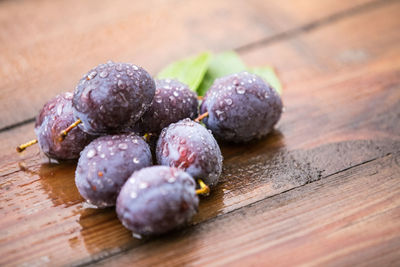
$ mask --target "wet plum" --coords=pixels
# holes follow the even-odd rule
[[[41,149],[47,157],[59,160],[67,160],[79,158],[79,154],[85,147],[88,144],[95,138],[95,136],[88,134],[77,128],[73,129],[65,139],[63,142],[60,142],[59,137],[60,132],[74,122],[72,103],[72,93],[67,92],[59,95],[50,100],[44,105],[36,119],[35,126],[35,131],[39,145]]]
[[[200,109],[202,113],[208,112],[209,116],[203,120],[204,124],[212,131],[216,138],[227,141],[239,143],[244,142],[263,137],[271,131],[280,118],[282,111],[282,102],[278,93],[259,76],[245,72],[229,75],[216,80],[206,94],[204,98]]]
[[[135,129],[142,134],[147,133],[158,135],[164,127],[166,127],[170,124],[185,118],[196,118],[198,113],[198,105],[197,94],[191,90],[190,90],[188,86],[176,80],[168,79],[164,79],[162,80],[156,80],[156,89],[154,98],[150,107],[139,121]]]
[[[130,177],[121,190],[117,200],[116,209],[118,217],[124,226],[133,232],[136,237],[155,235],[162,234],[181,226],[188,222],[197,211],[199,202],[198,197],[195,192],[195,183],[192,177],[187,173],[178,169],[165,166],[152,166],[136,172]]]
[[[222,157],[220,149],[213,135],[204,127],[198,123],[188,119],[184,119],[163,129],[157,143],[156,154],[158,164],[176,167],[184,170],[197,179],[202,179],[208,186],[215,186],[217,183],[222,170]]]
[[[101,207],[114,206],[118,194],[122,186],[132,173],[142,168],[152,165],[152,159],[150,150],[148,144],[139,136],[132,134],[121,134],[110,136],[103,136],[96,139],[87,146],[81,153],[75,175],[75,183],[81,195],[90,203],[96,206]]]
[[[149,107],[154,96],[155,92],[155,83],[151,76],[142,68],[132,64],[126,63],[117,63],[109,62],[106,64],[102,64],[89,71],[80,81],[75,90],[73,99],[73,103],[75,119],[80,119],[82,122],[79,126],[86,132],[90,133],[103,134],[117,133],[124,132],[135,124]]]

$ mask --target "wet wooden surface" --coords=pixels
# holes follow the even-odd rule
[[[99,2],[49,1],[0,1],[0,216],[0,265],[40,266],[97,264],[104,265],[239,265],[371,265],[394,266],[400,264],[400,105],[400,1],[175,1],[150,1],[132,4],[128,1]],[[209,197],[201,199],[200,209],[190,225],[183,230],[150,240],[135,240],[119,222],[113,209],[97,210],[87,208],[74,185],[75,163],[50,164],[35,146],[20,155],[15,153],[15,146],[34,137],[32,120],[43,103],[58,92],[72,89],[82,73],[94,65],[109,59],[134,62],[154,73],[170,61],[205,49],[217,51],[235,48],[249,65],[275,65],[284,86],[283,100],[286,110],[275,131],[263,140],[245,145],[222,145],[224,168],[220,183]]]

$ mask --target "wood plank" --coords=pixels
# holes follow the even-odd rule
[[[200,2],[191,0],[182,4],[179,0],[135,2],[123,0],[109,2],[87,1],[45,1],[34,2],[26,1],[1,1],[0,6],[0,60],[1,64],[0,69],[0,129],[33,118],[47,99],[63,91],[72,91],[80,77],[92,67],[110,59],[117,61],[132,61],[146,68],[153,74],[163,66],[174,59],[203,50],[223,50],[238,47],[324,17],[368,4],[371,1],[363,0],[338,2],[333,0],[325,1],[280,1],[279,5],[271,1],[204,1]]]
[[[97,266],[117,266],[133,264],[149,266],[162,265],[175,266],[190,265],[203,266],[208,265],[217,266],[221,265],[238,266],[282,265],[333,266],[397,266],[400,262],[400,238],[399,234],[400,224],[400,152],[356,167],[330,177],[264,200],[209,221],[181,232],[174,233],[163,238],[150,241],[129,251],[102,263],[96,263]]]
[[[400,27],[397,15],[400,11],[399,1],[390,3],[384,7],[369,11],[366,16],[354,16],[334,23],[310,32],[305,32],[301,36],[254,50],[245,51],[241,53],[248,64],[262,65],[268,62],[275,66],[286,87],[283,95],[283,99],[298,98],[298,103],[287,103],[285,116],[292,118],[285,128],[286,146],[297,148],[317,145],[325,142],[326,134],[337,141],[358,138],[390,137],[397,136],[400,130],[398,123],[378,126],[382,115],[398,117],[398,112],[377,111],[388,107],[386,103],[392,101],[399,105],[400,101],[397,94],[399,82],[392,79],[399,74],[400,61],[398,44],[400,40],[400,32],[393,29]],[[381,96],[377,96],[374,103],[370,102],[370,97],[375,94],[378,87],[385,91]],[[302,129],[292,127],[293,122],[302,119]],[[319,121],[319,126],[315,127],[314,119]],[[338,131],[342,131],[340,138]],[[369,86],[374,83],[378,86]],[[366,107],[371,111],[367,112]],[[368,131],[363,130],[368,127]]]
[[[328,78],[338,81],[346,76],[356,74],[355,68],[367,68],[369,64],[384,58],[398,60],[398,53],[397,44],[400,38],[400,32],[392,30],[399,25],[399,20],[396,15],[399,11],[398,1],[387,1],[384,7],[374,9],[367,11],[369,20],[360,19],[358,15],[335,21],[316,30],[301,32],[299,37],[289,39],[284,42],[278,41],[256,49],[249,49],[240,52],[248,63],[263,66],[267,61],[278,70],[283,80],[288,86],[305,87],[313,86],[313,83],[320,83]],[[338,73],[337,77],[331,77],[332,72]],[[382,8],[386,15],[382,17]],[[382,62],[380,69],[385,67]]]
[[[287,109],[275,133],[261,141],[245,146],[223,146],[223,153],[225,157],[224,170],[221,183],[209,198],[202,200],[199,213],[193,223],[202,226],[206,220],[216,221],[218,217],[262,200],[333,174],[350,167],[400,150],[398,117],[400,113],[399,64],[398,48],[391,42],[397,38],[398,21],[385,20],[374,31],[380,32],[384,29],[389,33],[371,41],[381,45],[374,56],[363,63],[342,70],[333,68],[325,73],[309,65],[308,54],[303,55],[286,42],[282,42],[282,50],[273,50],[284,56],[297,53],[298,57],[292,59],[300,74],[295,81],[301,80],[302,70],[311,68],[315,76],[303,75],[308,82],[298,83],[283,75],[286,86],[284,99]],[[104,258],[128,249],[136,249],[147,245],[146,241],[135,241],[118,221],[113,210],[91,210],[84,205],[75,188],[73,180],[74,164],[43,165],[33,148],[24,156],[28,171],[20,172],[12,141],[24,141],[31,133],[27,125],[0,134],[1,160],[0,167],[2,174],[0,189],[1,213],[0,226],[0,264],[13,263],[39,264],[49,262],[55,264],[85,263]],[[399,11],[399,4],[391,4],[333,25],[330,31],[341,37],[361,21],[366,23]],[[158,240],[167,250],[170,245],[169,239],[179,232]],[[260,49],[259,57],[266,61],[274,54]],[[336,42],[345,42],[344,46],[352,47],[354,40],[343,38]],[[305,34],[294,39],[306,42],[311,35]],[[317,36],[323,36],[325,28],[313,32]],[[388,51],[394,55],[390,59],[381,51]],[[286,73],[284,66],[279,64],[280,73]],[[251,63],[257,60],[246,58]],[[293,66],[288,64],[289,72]],[[197,228],[189,227],[186,231]]]

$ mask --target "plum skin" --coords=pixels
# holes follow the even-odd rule
[[[148,144],[140,137],[133,134],[121,134],[110,136],[103,136],[96,139],[92,142],[83,150],[79,159],[75,175],[75,182],[79,192],[88,202],[100,208],[114,206],[119,192],[121,188],[133,172],[152,165],[152,156]]]
[[[195,191],[195,183],[192,177],[187,173],[178,169],[165,166],[154,166],[143,169],[132,174],[121,190],[117,200],[116,210],[118,217],[124,226],[135,234],[135,236],[145,236],[160,235],[186,224],[198,210],[198,197]]]
[[[215,186],[218,182],[222,169],[222,164],[223,158],[217,142],[209,130],[200,124],[189,119],[184,119],[163,129],[157,142],[156,151],[157,164],[175,167],[185,170],[196,179],[202,179],[205,183],[211,187]]]
[[[109,62],[106,64],[100,64],[82,77],[75,90],[73,99],[74,115],[76,120],[80,119],[83,122],[78,126],[86,132],[97,134],[109,134],[125,132],[135,124],[149,107],[154,96],[155,92],[155,82],[148,72],[142,68],[130,63],[119,63]]]
[[[86,133],[79,128],[75,128],[70,131],[68,135],[61,143],[59,139],[60,132],[74,122],[72,99],[73,93],[67,92],[58,95],[47,102],[43,107],[36,118],[34,131],[35,131],[40,148],[47,157],[58,160],[71,160],[79,158],[80,153],[96,136]]]
[[[274,126],[281,117],[283,105],[279,94],[259,76],[246,72],[242,72],[223,77],[216,80],[206,94],[200,108],[201,113],[209,112],[209,115],[203,121],[207,128],[211,130],[217,139],[237,143],[247,142],[252,140],[261,138],[271,132]]]
[[[197,94],[191,90],[190,90],[188,86],[174,79],[164,79],[160,80],[156,80],[156,89],[154,98],[149,109],[144,114],[133,130],[142,134],[149,133],[158,136],[162,129],[173,123],[185,118],[195,119],[198,114],[198,103]]]

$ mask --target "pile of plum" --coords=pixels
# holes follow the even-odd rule
[[[47,157],[59,160],[79,159],[75,176],[75,183],[81,195],[88,202],[98,207],[116,206],[116,212],[123,225],[134,233],[136,237],[161,234],[186,224],[198,210],[199,195],[206,195],[217,183],[222,170],[222,155],[216,139],[234,143],[247,142],[267,135],[280,118],[282,111],[282,104],[279,94],[259,76],[245,72],[229,75],[216,80],[205,95],[200,106],[197,94],[189,89],[187,85],[173,79],[155,80],[144,69],[133,64],[108,62],[95,67],[82,77],[73,93],[60,94],[45,104],[36,119],[35,130],[40,148]],[[19,146],[19,151],[23,150],[25,146]]]

